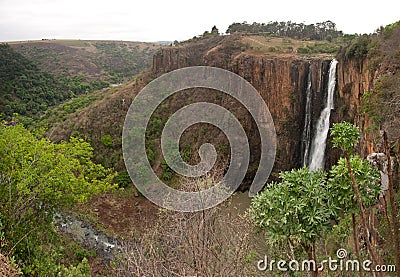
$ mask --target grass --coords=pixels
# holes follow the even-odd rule
[[[120,83],[129,80],[134,76],[151,66],[153,54],[162,46],[154,43],[120,41],[90,40],[43,40],[12,42],[9,43],[12,48],[37,64],[39,68],[54,75],[64,77],[82,77],[85,82],[96,80],[100,80],[115,83]]]
[[[88,41],[82,40],[50,40],[49,42],[57,43],[62,45],[74,47],[89,47],[91,45]]]
[[[290,38],[272,37],[259,36],[253,35],[255,36],[246,36],[242,38],[242,42],[246,43],[249,47],[248,53],[259,55],[269,55],[274,56],[286,54],[299,54],[301,51],[301,49],[310,49],[310,54],[322,54],[326,55],[329,50],[332,49],[332,53],[336,51],[337,44],[327,41],[299,40]]]

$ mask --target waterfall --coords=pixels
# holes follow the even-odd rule
[[[324,167],[324,162],[326,145],[326,141],[328,133],[329,127],[329,122],[331,111],[334,107],[333,99],[335,90],[336,82],[336,67],[338,62],[335,59],[330,62],[328,85],[328,92],[327,96],[326,105],[322,111],[317,123],[315,135],[311,145],[310,161],[309,168],[313,170]]]
[[[308,165],[309,155],[311,140],[311,108],[312,94],[311,87],[312,89],[311,82],[311,67],[309,67],[306,95],[305,120],[302,137],[302,143],[303,163],[303,167],[307,166]]]

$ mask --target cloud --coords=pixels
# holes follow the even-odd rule
[[[378,5],[369,5],[364,2],[338,0],[334,2],[323,2],[319,0],[299,1],[262,1],[248,0],[237,3],[225,1],[205,0],[201,2],[173,0],[167,1],[134,1],[116,0],[110,1],[96,0],[38,0],[34,1],[16,0],[0,0],[0,41],[52,38],[99,39],[142,40],[146,41],[167,40],[180,40],[187,39],[211,29],[215,24],[221,31],[225,31],[231,22],[247,22],[289,21],[312,23],[331,20],[337,23],[338,28],[348,33],[370,33],[380,26],[399,20],[396,13],[395,2],[386,0],[381,0]]]

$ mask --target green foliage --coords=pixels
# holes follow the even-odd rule
[[[380,47],[381,45],[379,41],[377,40],[371,40],[371,41],[368,45],[368,58],[372,58],[377,57],[380,53]]]
[[[289,37],[299,39],[324,40],[342,37],[343,35],[342,31],[338,31],[336,28],[336,24],[329,20],[324,22],[313,24],[309,24],[297,23],[289,21],[287,22],[280,22],[258,23],[255,22],[251,24],[246,23],[248,22],[238,23],[234,23],[229,26],[226,32],[230,34],[237,33],[258,34],[274,36],[278,36]]]
[[[340,47],[341,46],[329,43],[316,42],[318,43],[311,44],[307,44],[307,46],[298,48],[298,53],[303,54],[311,54],[326,53],[331,54],[336,53],[339,51]]]
[[[60,240],[53,240],[52,244],[42,245],[32,244],[30,249],[31,253],[31,262],[23,267],[23,273],[28,276],[50,276],[77,277],[90,277],[90,266],[88,262],[88,255],[82,258],[77,255],[68,257],[70,265],[65,265],[61,262],[66,258],[65,256],[70,254],[66,248],[60,244]],[[87,251],[73,244],[73,248],[77,251],[83,253]]]
[[[192,160],[193,154],[193,150],[190,144],[185,144],[185,145],[181,147],[180,152],[181,157],[184,162],[188,163]]]
[[[390,24],[386,25],[384,29],[383,30],[384,39],[389,39],[392,35],[395,29],[399,26],[400,26],[400,21],[397,21],[397,22]]]
[[[351,215],[347,213],[343,215],[345,216],[340,218],[338,224],[332,226],[332,230],[327,234],[326,243],[327,243],[331,240],[339,245],[344,245],[348,244],[348,240],[352,233],[352,217]],[[335,255],[330,255],[333,256]]]
[[[2,93],[0,96],[0,113],[8,120],[15,113],[25,116],[34,116],[44,111],[49,107],[57,104],[67,99],[108,86],[108,83],[97,81],[88,82],[84,83],[82,78],[76,77],[72,78],[62,77],[56,77],[46,72],[41,71],[34,63],[15,51],[8,44],[0,44],[0,90]]]
[[[64,277],[90,277],[90,266],[88,262],[87,258],[84,258],[81,263],[80,263],[76,266],[71,265],[69,268],[63,267],[61,271],[60,275]]]
[[[253,199],[250,208],[250,213],[256,225],[267,234],[270,243],[273,244],[290,241],[295,244],[300,244],[310,246],[315,242],[317,238],[330,228],[329,219],[336,214],[337,208],[334,204],[326,180],[326,174],[322,170],[318,171],[311,171],[307,168],[303,168],[280,173],[281,183],[270,183],[264,190]]]
[[[161,167],[163,171],[161,177],[162,179],[166,181],[171,180],[174,175],[174,173],[172,169],[170,168],[165,160],[163,160],[161,166]]]
[[[158,136],[160,135],[162,130],[163,122],[160,118],[156,117],[150,122],[149,127],[147,133],[148,131],[148,136]]]
[[[311,53],[309,48],[305,47],[299,47],[297,50],[298,53],[301,54],[309,54]]]
[[[114,183],[119,184],[117,185],[121,188],[127,188],[132,182],[128,172],[125,170],[124,170],[120,172],[114,177]]]
[[[353,153],[355,145],[357,144],[360,137],[360,132],[358,127],[351,124],[351,123],[346,122],[342,122],[340,123],[335,123],[330,130],[331,136],[333,136],[332,141],[334,146],[340,148],[345,151],[349,153]]]
[[[112,89],[105,91],[97,91],[93,93],[80,95],[72,99],[65,101],[57,106],[48,108],[45,112],[40,118],[40,119],[35,121],[33,125],[34,127],[43,126],[48,128],[54,125],[54,124],[62,122],[66,120],[68,115],[72,114],[78,110],[88,106],[95,101],[102,99],[109,93],[114,89]],[[26,118],[23,123],[26,125]]]
[[[366,57],[368,53],[369,45],[371,41],[369,37],[370,36],[365,35],[357,38],[353,40],[353,42],[347,48],[345,53],[345,57],[349,59],[354,58],[360,60]]]
[[[348,43],[349,43],[354,40],[357,36],[356,34],[344,34],[342,38],[341,38],[343,42]]]
[[[108,135],[103,135],[100,140],[102,144],[106,147],[112,147],[113,145],[113,141],[111,135],[110,135],[106,134]]]
[[[153,140],[149,142],[148,143],[146,146],[146,152],[148,160],[151,166],[153,166],[156,158],[156,156],[154,140]]]
[[[93,150],[89,144],[78,138],[71,138],[70,142],[63,142],[59,144],[55,144],[46,139],[38,137],[27,130],[22,125],[10,126],[0,126],[0,203],[5,240],[7,244],[0,249],[15,255],[18,260],[23,261],[22,268],[27,274],[34,275],[39,272],[46,272],[57,258],[60,252],[57,247],[50,246],[54,240],[55,232],[52,222],[54,213],[65,208],[71,207],[74,203],[86,201],[94,194],[108,190],[114,187],[111,183],[114,175],[111,171],[91,161]]]
[[[400,112],[400,76],[397,74],[384,74],[374,83],[374,90],[371,92],[364,93],[361,99],[362,101],[362,110],[366,116],[374,120],[375,126],[372,126],[376,129],[385,128],[381,126],[399,126],[400,121],[398,116]],[[394,138],[400,135],[399,130],[391,127],[390,132]]]
[[[341,158],[336,165],[332,167],[329,173],[330,178],[328,182],[331,189],[331,194],[337,205],[344,213],[357,213],[359,212],[352,184],[345,159]],[[369,163],[358,156],[354,156],[350,158],[350,163],[361,197],[366,209],[367,208],[376,203],[381,190],[379,171],[372,169]]]

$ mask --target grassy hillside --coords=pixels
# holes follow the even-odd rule
[[[136,42],[61,40],[44,40],[42,41],[14,42],[7,44],[2,44],[0,48],[0,114],[8,121],[14,113],[27,117],[36,119],[50,107],[83,94],[87,94],[99,89],[107,87],[111,84],[125,82],[151,65],[153,53],[161,46],[157,44]],[[78,105],[74,104],[72,108],[74,110],[89,103],[89,99],[98,99],[92,97],[85,96],[85,100],[80,100]],[[71,107],[65,111],[72,113]]]
[[[14,50],[8,44],[0,44],[0,114],[6,119],[10,118],[14,113],[31,117],[36,115],[44,111],[49,107],[75,96],[108,86],[106,83],[99,81],[94,81],[82,83],[82,79],[76,77],[72,78],[56,77],[49,73],[43,71],[33,62]]]
[[[114,83],[120,83],[139,73],[143,70],[151,65],[153,53],[160,48],[160,44],[137,42],[113,41],[61,40],[44,40],[40,41],[13,42],[8,44],[15,50],[36,63],[40,69],[51,73],[57,76],[69,77],[76,76],[80,76],[86,81],[99,80]]]
[[[335,54],[340,48],[340,43],[336,42],[323,41],[309,40],[302,40],[289,38],[277,37],[272,37],[256,35],[252,35],[248,36],[244,36],[242,39],[242,42],[249,46],[247,52],[251,54],[272,56],[283,55],[308,55],[325,54],[329,56]]]

